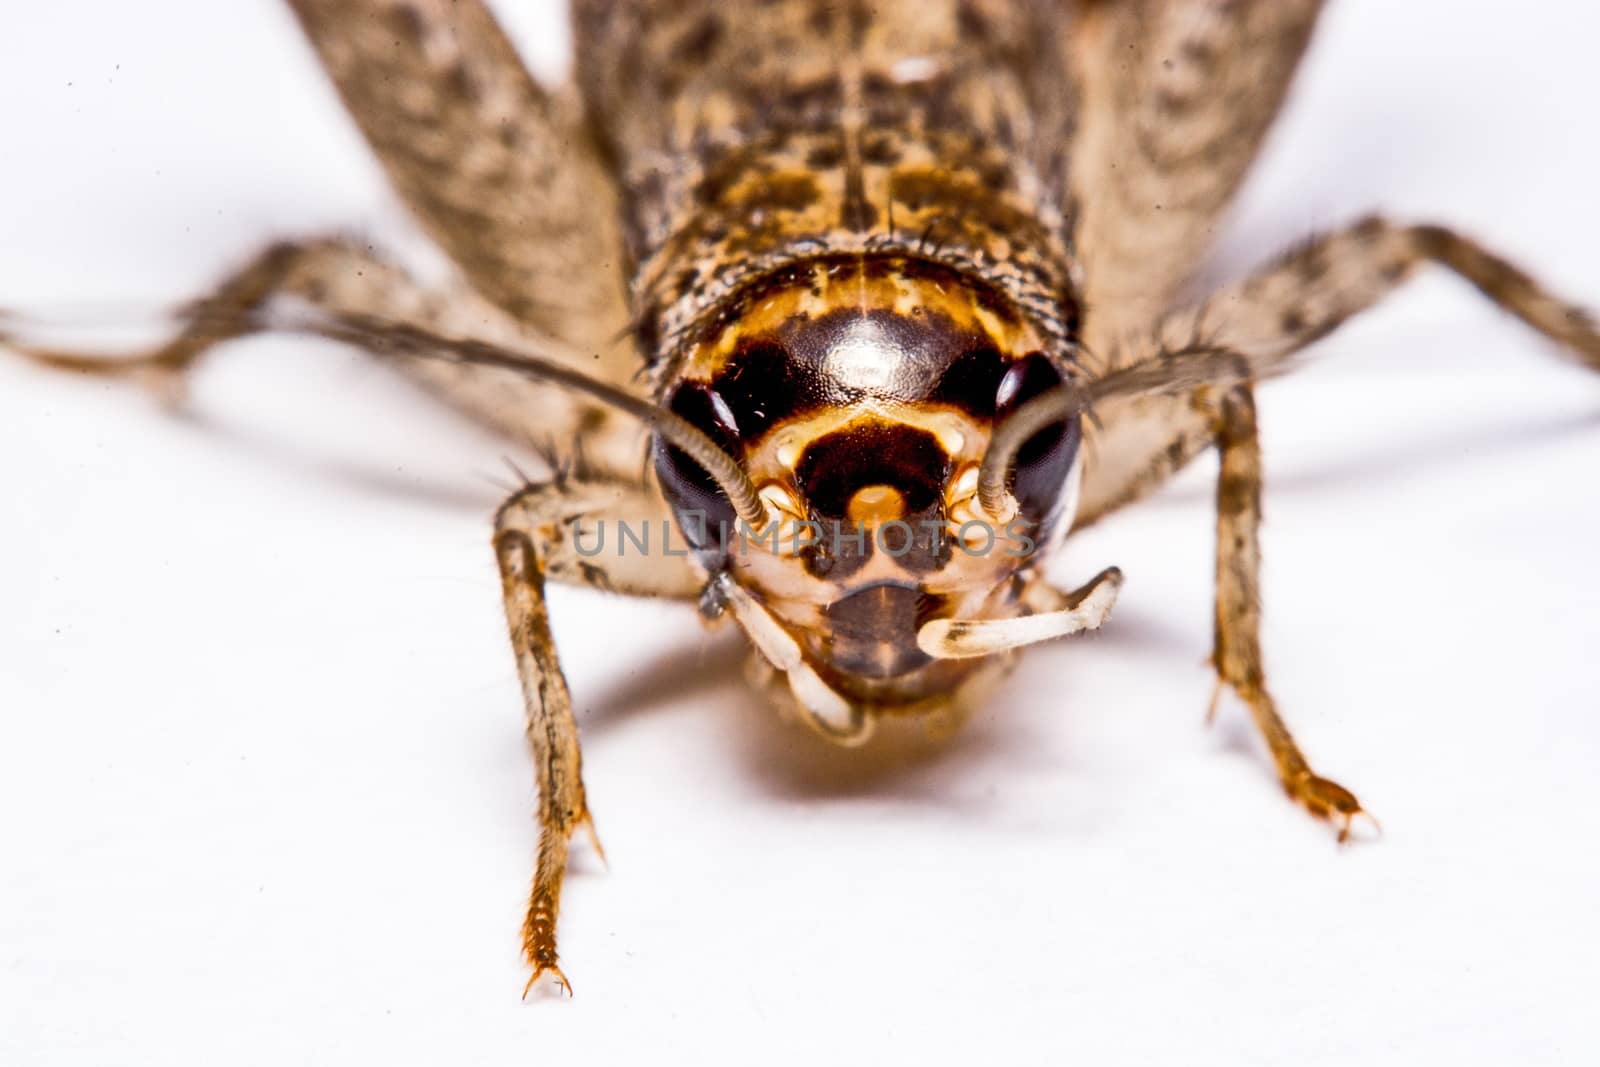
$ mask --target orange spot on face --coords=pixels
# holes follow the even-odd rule
[[[862,487],[851,498],[847,506],[847,515],[850,520],[870,527],[904,518],[906,507],[905,498],[898,489],[891,485],[877,484]]]

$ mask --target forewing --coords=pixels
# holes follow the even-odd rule
[[[1160,313],[1172,304],[1206,251],[1221,216],[1243,179],[1283,101],[1321,8],[1321,0],[1084,0],[1072,25],[1070,61],[1078,75],[1083,107],[1072,159],[1073,196],[1078,207],[1076,245],[1084,271],[1084,338],[1100,372],[1112,368],[1127,339],[1149,332]],[[1200,451],[1209,435],[1210,408],[1194,397],[1174,396],[1111,401],[1098,411],[1100,425],[1089,434],[1080,526],[1133,498]]]
[[[617,224],[616,191],[573,104],[548,94],[532,80],[509,40],[480,0],[288,0],[339,93],[407,205],[480,294],[525,323],[603,359],[589,369],[618,382],[632,380],[631,351],[614,341],[629,323]]]
[[[1241,182],[1283,100],[1320,9],[1322,0],[1099,0],[1072,23],[1071,64],[1079,73],[1082,98],[1081,126],[1072,161],[1073,194],[1078,208],[1077,247],[1084,267],[1087,340],[1094,351],[1106,351],[1125,332],[1144,328],[1170,303],[1207,248],[1220,215]]]

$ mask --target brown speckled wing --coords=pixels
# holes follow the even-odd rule
[[[1173,304],[1212,240],[1219,218],[1241,183],[1280,107],[1322,7],[1322,0],[1100,0],[1081,3],[1068,40],[1069,61],[1081,89],[1080,127],[1072,158],[1072,198],[1077,210],[1076,245],[1084,273],[1084,337],[1099,371],[1136,352],[1162,312]],[[1086,436],[1085,478],[1077,525],[1086,524],[1143,493],[1210,443],[1215,410],[1198,396],[1144,397],[1105,404]]]
[[[1322,5],[1322,0],[1102,0],[1084,4],[1069,38],[1070,63],[1078,75],[1082,100],[1081,125],[1072,156],[1073,196],[1078,206],[1076,244],[1085,271],[1086,339],[1093,350],[1104,352],[1129,332],[1144,329],[1172,300],[1209,245],[1218,219],[1239,186],[1283,100]]]
[[[289,0],[328,74],[407,205],[479,293],[520,320],[590,353],[605,352],[597,371],[618,382],[632,378],[631,352],[613,340],[628,322],[614,184],[590,141],[576,105],[543,91],[530,77],[511,43],[480,0]]]

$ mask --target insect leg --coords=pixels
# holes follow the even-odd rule
[[[181,393],[182,376],[221,343],[274,327],[276,302],[289,298],[316,312],[368,316],[448,334],[515,346],[524,345],[589,370],[592,360],[532,331],[462,284],[428,289],[363,245],[349,239],[330,237],[272,244],[180,312],[177,336],[146,351],[126,356],[55,349],[29,343],[0,321],[0,344],[43,366],[85,374],[148,381],[170,395]],[[559,388],[493,369],[457,367],[422,359],[398,359],[395,364],[428,389],[554,462],[563,454],[580,451],[588,467],[621,475],[638,472],[642,433],[632,420]]]
[[[1588,312],[1559,298],[1519,268],[1479,244],[1442,226],[1402,226],[1374,216],[1299,246],[1245,280],[1224,289],[1198,305],[1166,316],[1143,338],[1117,357],[1107,377],[1123,374],[1134,387],[1124,394],[1113,393],[1095,407],[1100,429],[1091,432],[1082,502],[1076,522],[1080,527],[1141,496],[1184,465],[1209,443],[1217,416],[1218,388],[1289,371],[1292,358],[1351,318],[1393,292],[1421,266],[1429,262],[1444,266],[1467,280],[1494,303],[1557,344],[1563,355],[1600,372],[1600,332]]]
[[[136,355],[116,357],[31,344],[8,334],[0,334],[0,342],[41,366],[90,375],[139,379],[170,385],[216,345],[258,330],[254,312],[277,294],[308,296],[308,284],[328,260],[339,257],[339,243],[333,240],[315,240],[296,243],[274,243],[253,257],[245,266],[225,278],[212,292],[186,305],[180,312],[181,331],[172,340]]]
[[[1217,488],[1217,531],[1214,646],[1212,661],[1218,673],[1218,688],[1225,684],[1239,694],[1268,746],[1288,795],[1318,817],[1339,821],[1339,840],[1347,839],[1353,817],[1364,812],[1354,795],[1336,783],[1313,773],[1277,710],[1265,683],[1260,646],[1260,566],[1259,529],[1261,514],[1262,469],[1253,397],[1249,386],[1237,386],[1222,398],[1216,436],[1221,465]]]
[[[555,581],[638,597],[695,600],[706,583],[690,564],[687,549],[663,497],[653,485],[605,478],[559,477],[529,484],[501,506],[496,524],[503,529],[516,528],[537,536],[545,575]]]
[[[554,931],[567,859],[567,840],[574,829],[590,821],[581,776],[581,754],[571,700],[557,660],[544,595],[544,566],[533,538],[519,528],[497,530],[495,546],[502,577],[506,616],[526,704],[526,731],[533,753],[540,796],[538,814],[541,832],[534,879],[522,932],[524,951],[533,970],[524,994],[543,973],[552,973],[570,995],[571,987],[559,966]]]
[[[1138,358],[1160,358],[1197,342],[1224,351],[1253,379],[1282,372],[1288,359],[1394,291],[1426,262],[1442,265],[1468,281],[1493,302],[1557,344],[1571,358],[1600,371],[1600,333],[1588,312],[1560,299],[1516,266],[1470,239],[1437,225],[1401,226],[1373,215],[1349,227],[1323,236],[1294,249],[1242,283],[1227,288],[1201,304],[1165,317],[1153,335],[1154,348],[1130,353]]]
[[[506,618],[525,701],[526,725],[539,787],[538,818],[541,832],[535,872],[522,934],[525,954],[532,969],[527,990],[543,975],[551,974],[570,995],[571,988],[558,963],[556,925],[571,833],[582,827],[594,836],[581,775],[581,751],[572,705],[551,632],[545,596],[546,576],[643,595],[695,596],[699,588],[684,568],[675,571],[659,564],[639,569],[627,578],[584,560],[575,535],[579,519],[614,522],[636,515],[648,498],[639,488],[599,482],[555,481],[530,485],[504,503],[497,517],[494,544],[502,579]]]

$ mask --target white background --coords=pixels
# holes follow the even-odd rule
[[[1313,368],[1261,392],[1269,480],[1266,581],[1268,675],[1314,765],[1353,788],[1385,824],[1383,840],[1348,848],[1285,800],[1238,706],[1207,730],[1211,516],[1208,460],[1156,498],[1070,543],[1063,578],[1120,563],[1130,580],[1109,630],[1032,652],[1004,691],[947,747],[906,739],[862,753],[834,752],[778,721],[740,684],[738,636],[703,633],[691,610],[554,590],[555,623],[584,730],[587,779],[611,869],[579,846],[561,920],[563,958],[578,997],[523,1001],[517,936],[533,848],[532,785],[487,532],[503,448],[348,351],[278,339],[240,344],[202,369],[190,419],[167,417],[138,390],[0,366],[0,1060],[9,1063],[1089,1063],[1592,1063],[1600,1053],[1599,701],[1600,387],[1456,282],[1431,274],[1322,345]],[[286,15],[269,1],[17,4],[0,35],[0,305],[113,324],[194,294],[268,239],[341,227],[401,240],[399,212]],[[1465,225],[1569,293],[1600,301],[1600,151],[1595,136],[1600,16],[1586,3],[1349,0],[1333,5],[1288,114],[1224,241],[1218,271],[1233,274],[1288,242],[1374,207]],[[561,69],[567,39],[550,5],[517,4],[516,32],[545,71]]]

